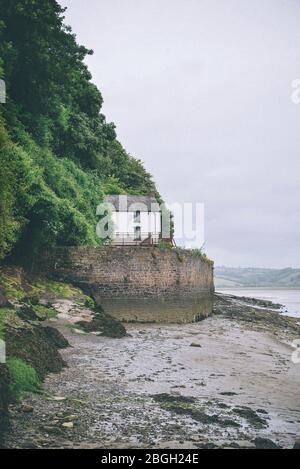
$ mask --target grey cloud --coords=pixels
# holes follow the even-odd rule
[[[164,198],[170,202],[179,201],[204,202],[206,207],[206,238],[205,249],[217,264],[280,267],[300,265],[300,219],[299,214],[300,184],[299,132],[300,106],[291,102],[291,81],[300,77],[300,3],[292,0],[170,0],[89,0],[88,5],[80,0],[61,0],[62,4],[69,7],[65,17],[77,34],[80,42],[94,49],[95,55],[88,58],[88,65],[104,97],[104,111],[108,119],[116,122],[119,138],[130,153],[142,159],[152,173]]]

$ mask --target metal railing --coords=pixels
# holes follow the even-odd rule
[[[140,232],[137,237],[134,233],[126,233],[116,232],[113,237],[111,243],[113,245],[146,245],[144,246],[151,245],[157,245],[159,242],[160,238],[160,234],[152,233],[146,233]]]

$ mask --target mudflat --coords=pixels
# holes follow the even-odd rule
[[[271,305],[228,296],[216,296],[213,315],[200,322],[189,324],[126,324],[127,336],[119,340],[90,334],[73,333],[61,323],[57,326],[73,346],[62,351],[62,355],[68,366],[61,373],[48,375],[44,384],[45,394],[29,396],[24,402],[11,407],[11,429],[6,438],[6,447],[49,448],[198,448],[241,447],[245,448],[276,447],[291,448],[300,435],[300,364],[292,361],[292,341],[300,337],[300,328],[296,319],[286,317],[271,309]],[[24,412],[26,406],[33,411]]]

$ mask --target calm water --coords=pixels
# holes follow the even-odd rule
[[[282,304],[287,312],[285,310],[285,313],[296,317],[300,317],[300,289],[275,289],[253,288],[247,288],[231,289],[217,289],[218,292],[230,294],[238,296],[243,296],[255,298],[272,301],[272,302]]]

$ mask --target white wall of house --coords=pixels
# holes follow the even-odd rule
[[[142,239],[147,239],[149,232],[154,236],[158,236],[161,231],[161,217],[160,212],[140,212],[140,222],[135,221],[135,212],[112,212],[112,218],[114,225],[114,230],[115,234],[128,234],[133,237],[135,233],[135,227],[139,226],[141,230]]]

